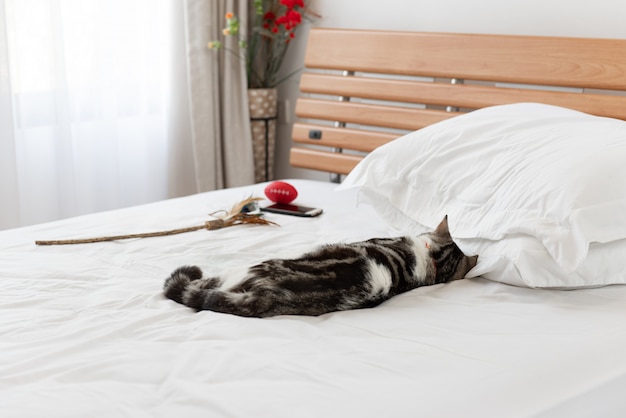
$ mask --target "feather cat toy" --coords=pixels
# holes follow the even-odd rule
[[[210,214],[217,219],[210,220],[201,225],[164,231],[111,236],[80,239],[52,240],[39,240],[35,241],[36,245],[62,245],[90,243],[138,238],[142,238],[171,235],[194,231],[202,229],[214,230],[237,225],[247,224],[270,225],[277,225],[277,224],[264,218],[258,210],[258,206],[257,202],[264,199],[251,197],[235,204],[230,211],[220,211]],[[216,215],[221,212],[225,213],[222,215]]]

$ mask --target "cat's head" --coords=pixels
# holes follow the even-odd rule
[[[443,283],[464,278],[467,273],[477,264],[478,255],[470,256],[466,256],[460,249],[453,240],[449,232],[447,214],[434,231],[426,234],[428,237],[428,243],[429,252],[434,262],[436,269],[435,283]]]

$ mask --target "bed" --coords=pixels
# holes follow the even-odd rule
[[[202,225],[212,214],[250,196],[262,196],[266,183],[217,191],[0,232],[0,409],[3,417],[149,417],[291,417],[406,416],[555,417],[624,416],[626,412],[626,326],[626,220],[625,150],[626,138],[626,40],[317,29],[310,32],[290,160],[293,166],[332,173],[330,181],[287,179],[299,192],[296,203],[325,209],[318,218],[265,215],[280,226],[245,225],[159,237],[70,245],[37,246],[34,241],[127,234]],[[448,213],[451,231],[465,252],[480,254],[479,263],[463,281],[414,289],[371,309],[331,313],[316,317],[284,316],[262,319],[193,311],[162,296],[163,280],[181,264],[194,264],[217,272],[278,256],[289,258],[320,244],[428,231],[444,213]]]

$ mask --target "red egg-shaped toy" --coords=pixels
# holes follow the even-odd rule
[[[274,202],[279,203],[287,204],[295,200],[298,195],[297,191],[294,186],[286,182],[282,181],[274,181],[266,186],[264,192],[268,199]]]

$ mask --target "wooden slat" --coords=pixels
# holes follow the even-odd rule
[[[386,143],[396,138],[401,135],[382,132],[377,132],[346,128],[338,128],[327,126],[301,123],[297,123],[293,125],[292,137],[295,142],[323,146],[341,148],[345,148],[358,151],[369,152]],[[311,130],[318,130],[322,132],[322,137],[319,139],[312,139],[308,137]]]
[[[455,85],[429,82],[362,77],[347,77],[316,73],[305,73],[301,79],[301,91],[306,93],[321,94],[424,104],[470,108],[474,109],[501,104],[521,102],[537,102],[567,107],[595,115],[626,119],[626,96],[614,96],[603,94],[561,92],[531,89],[459,84]]]
[[[460,113],[434,110],[357,103],[301,98],[297,101],[296,110],[297,116],[302,118],[317,119],[391,128],[410,130],[419,129],[436,122],[458,115]]]
[[[310,68],[330,69],[481,80],[518,83],[622,90],[626,89],[626,40],[529,36],[427,33],[315,28],[310,31],[304,65]]]
[[[304,148],[292,147],[290,153],[290,164],[291,166],[341,174],[348,174],[363,158],[355,155],[353,155],[327,152]]]

